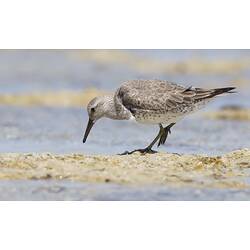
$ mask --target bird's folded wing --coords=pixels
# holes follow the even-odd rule
[[[155,110],[171,110],[183,104],[183,105],[190,104],[195,101],[196,91],[191,88],[187,88],[170,82],[153,80],[152,81],[144,80],[146,81],[139,80],[134,81],[129,81],[121,86],[118,90],[117,94],[120,99],[125,107],[130,110],[132,109]]]

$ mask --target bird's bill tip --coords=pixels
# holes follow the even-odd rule
[[[90,131],[94,124],[94,121],[90,119],[89,120],[86,128],[83,139],[83,143],[85,143],[90,132]]]

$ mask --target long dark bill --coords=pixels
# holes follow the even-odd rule
[[[90,131],[94,124],[93,120],[89,119],[85,132],[83,140],[83,143],[85,143],[89,134]]]

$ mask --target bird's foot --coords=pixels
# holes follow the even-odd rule
[[[153,154],[158,152],[154,150],[153,150],[150,148],[147,148],[143,149],[138,149],[131,151],[126,151],[123,153],[118,155],[128,155],[132,154],[136,152],[140,152],[142,154]]]

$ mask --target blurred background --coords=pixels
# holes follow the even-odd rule
[[[134,124],[126,121],[114,121],[106,119],[100,120],[93,129],[86,144],[82,144],[82,138],[87,122],[86,106],[89,100],[98,95],[113,92],[126,80],[137,79],[164,79],[187,86],[210,88],[229,86],[236,86],[238,93],[217,98],[214,102],[210,103],[206,109],[184,119],[172,129],[172,133],[167,142],[160,150],[165,151],[183,153],[192,153],[219,154],[250,146],[250,50],[0,50],[0,152],[42,152],[65,153],[112,154],[146,146],[158,132],[158,127]]]

